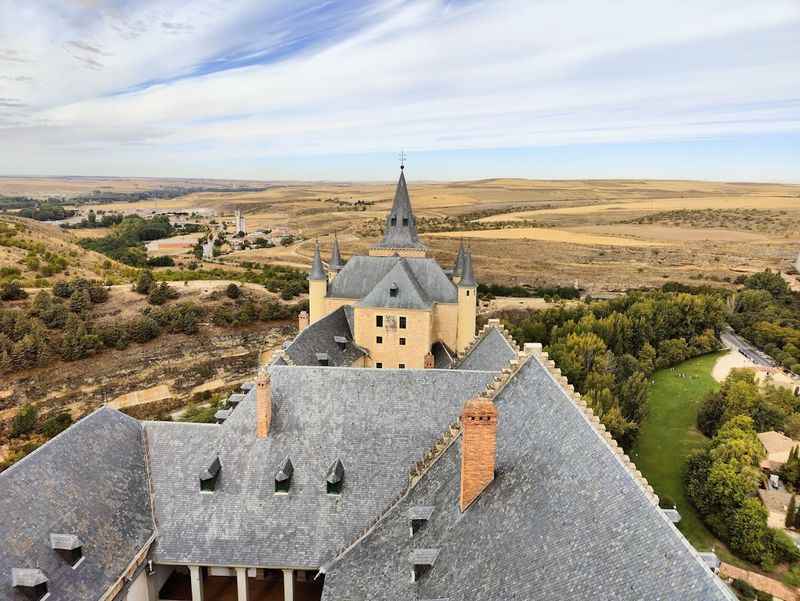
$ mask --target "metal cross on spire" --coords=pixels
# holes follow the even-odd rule
[[[406,158],[406,154],[404,150],[400,150],[402,151],[398,154],[398,157],[400,161],[400,167],[403,171]]]

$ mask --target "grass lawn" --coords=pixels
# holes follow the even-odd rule
[[[701,446],[708,439],[696,427],[696,415],[700,404],[707,392],[718,389],[719,385],[710,374],[714,364],[723,353],[715,353],[686,361],[674,367],[660,370],[654,374],[648,397],[648,414],[642,424],[636,445],[629,456],[654,488],[658,496],[668,496],[674,501],[682,517],[678,527],[695,548],[709,551],[713,545],[719,552],[722,545],[704,525],[689,503],[684,491],[682,476],[686,458],[691,451]]]

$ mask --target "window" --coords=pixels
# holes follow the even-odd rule
[[[293,465],[289,457],[287,456],[280,466],[278,471],[275,476],[275,494],[288,494],[290,489],[292,474],[293,476]]]
[[[376,327],[383,327],[383,316],[379,315],[377,315],[376,318]]]
[[[397,284],[393,283],[390,287],[389,293],[390,292],[390,297],[396,297],[398,296],[399,288]]]
[[[382,344],[383,340],[382,336],[377,336],[376,339],[376,343],[378,344]]]
[[[396,226],[397,222],[397,218],[396,216],[392,216],[391,219],[391,226]]]
[[[380,369],[380,368],[384,367],[383,366],[381,362],[377,362],[376,364],[376,368]]]
[[[400,338],[399,339],[399,343],[401,346],[405,346],[406,344],[406,338],[402,337]]]
[[[405,369],[405,365],[404,363],[400,363],[398,366],[399,369]]]
[[[408,226],[409,224],[409,219],[406,217],[404,217],[402,221],[402,225],[404,226]]]
[[[399,319],[399,328],[402,329],[406,329],[406,317],[404,316],[400,316]]]
[[[344,476],[344,468],[341,460],[337,459],[330,467],[326,476],[326,492],[330,495],[340,495],[342,491]]]
[[[466,290],[466,295],[467,297],[470,296],[470,290]]]

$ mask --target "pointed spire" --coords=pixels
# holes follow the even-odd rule
[[[466,251],[464,256],[463,275],[458,285],[460,287],[476,287],[477,285],[472,267],[471,255],[471,251]]]
[[[312,265],[311,271],[308,277],[309,280],[326,280],[327,278],[321,259],[319,241],[317,240],[315,247],[315,253]]]
[[[462,236],[460,243],[453,270],[452,277],[455,278],[461,277],[463,273],[464,265],[464,261],[466,252],[465,249],[464,239]]]
[[[334,233],[334,239],[332,248],[331,257],[329,263],[330,268],[336,271],[340,271],[344,267],[344,263],[342,260],[339,247],[338,240],[336,233]]]
[[[403,170],[401,172],[396,189],[392,208],[386,220],[383,240],[375,246],[379,248],[396,248],[400,249],[411,248],[423,250],[427,248],[419,240],[416,227],[416,220],[413,213]]]

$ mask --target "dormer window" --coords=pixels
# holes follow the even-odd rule
[[[411,562],[413,567],[412,576],[412,582],[416,582],[423,578],[430,570],[432,568],[439,553],[439,549],[416,549],[411,552]]]
[[[201,492],[209,493],[214,492],[219,474],[221,469],[221,465],[218,456],[214,456],[206,468],[202,470],[199,475]]]
[[[281,464],[278,471],[275,476],[275,494],[288,494],[290,488],[292,475],[293,475],[293,465],[288,455]]]
[[[334,336],[334,340],[340,350],[345,350],[347,342],[347,338],[346,338],[342,336]]]
[[[327,353],[316,353],[316,357],[319,365],[322,366],[328,366],[329,364],[329,357]]]
[[[19,592],[32,601],[43,601],[49,597],[48,588],[48,580],[44,573],[39,569],[28,569],[12,568],[12,587]]]
[[[397,225],[397,218],[396,216],[392,216],[390,222],[392,227]]]
[[[404,217],[402,221],[402,225],[404,226],[408,226],[409,224],[409,219],[406,217]]]
[[[389,291],[390,295],[390,297],[396,297],[398,296],[399,288],[397,284],[393,283],[390,287]]]
[[[409,509],[407,516],[410,522],[410,529],[412,538],[418,531],[424,528],[433,513],[434,507],[432,506],[414,506]]]
[[[344,479],[344,468],[340,459],[337,459],[330,467],[326,476],[326,492],[330,495],[340,495],[342,490]]]
[[[83,559],[82,549],[83,543],[76,535],[66,534],[50,533],[51,548],[74,569],[81,563]]]

